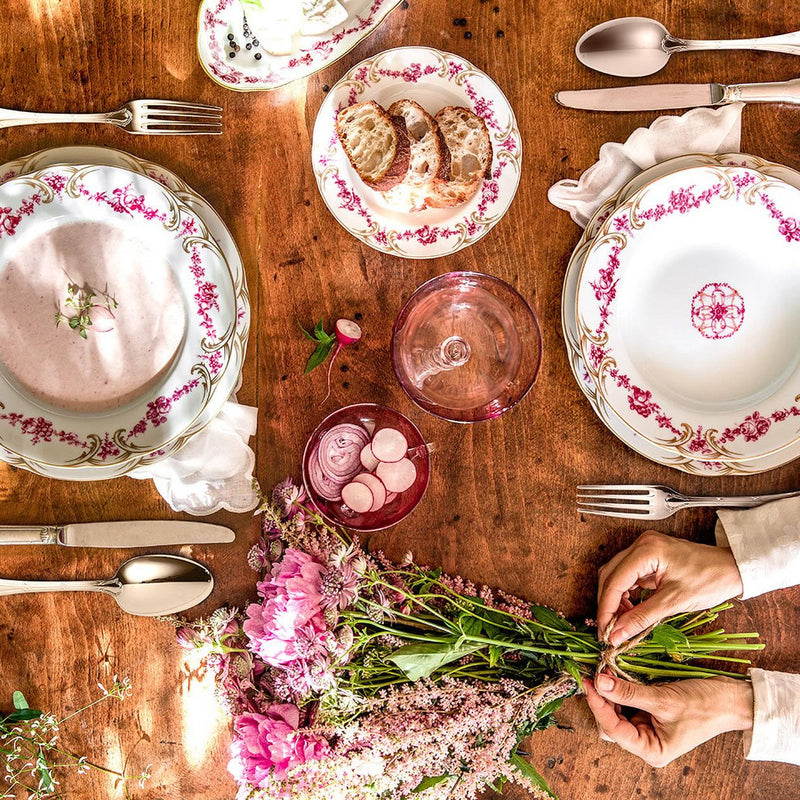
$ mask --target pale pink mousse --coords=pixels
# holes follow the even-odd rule
[[[9,248],[10,257],[0,268],[0,369],[15,383],[46,404],[69,411],[83,413],[111,411],[150,391],[169,368],[184,338],[187,313],[171,266],[146,242],[130,238],[122,229],[101,222],[81,222],[61,225],[31,239],[22,239]],[[64,322],[55,327],[55,314],[59,306],[69,317],[75,313],[64,305],[70,280],[80,286],[86,284],[113,295],[118,302],[112,331],[99,332],[88,329],[86,340]]]

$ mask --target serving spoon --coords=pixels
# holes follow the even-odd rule
[[[123,563],[112,578],[104,580],[66,581],[32,581],[0,579],[0,596],[39,592],[82,591],[99,592],[111,595],[122,609],[131,614],[143,616],[157,616],[180,612],[201,602],[209,596],[214,586],[213,576],[204,566],[190,559],[173,555],[151,555],[134,557]]]
[[[692,51],[747,49],[777,52],[800,55],[800,31],[770,37],[730,40],[699,40],[681,39],[674,36],[658,21],[635,16],[610,20],[593,27],[580,38],[576,46],[576,54],[579,61],[589,68],[608,74],[624,77],[642,77],[655,73],[664,67],[673,53]]]

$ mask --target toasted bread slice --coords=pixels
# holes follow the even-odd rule
[[[373,100],[356,104],[341,110],[337,115],[336,130],[344,150],[356,172],[369,187],[382,191],[392,188],[403,180],[408,170],[410,155],[410,145],[403,116],[394,117]]]
[[[478,191],[484,179],[490,178],[493,153],[490,136],[484,120],[465,107],[449,106],[440,110],[435,117],[450,153],[450,167],[448,179],[444,181],[437,181],[427,205],[435,207],[452,207],[466,202]]]
[[[448,181],[450,168],[450,154],[443,136],[435,119],[413,100],[401,99],[392,104],[388,110],[390,115],[404,117],[410,144],[410,161],[408,170],[402,183],[387,192],[386,197],[389,202],[412,207],[417,210],[424,209],[435,184]]]

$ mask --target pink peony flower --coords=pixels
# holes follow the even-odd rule
[[[266,714],[244,713],[234,721],[235,737],[231,747],[231,759],[228,766],[229,771],[240,784],[246,782],[260,788],[266,785],[271,777],[281,780],[294,768],[308,761],[324,757],[328,748],[324,739],[299,732],[299,708],[290,704],[273,704],[266,710]]]
[[[265,599],[262,604],[253,603],[246,609],[247,619],[242,627],[251,644],[251,649],[265,661],[274,666],[282,666],[299,659],[310,660],[316,659],[325,649],[321,642],[317,647],[316,642],[327,630],[323,615],[321,588],[321,581],[325,571],[324,566],[306,553],[291,548],[286,550],[281,561],[274,565],[269,579],[258,584],[259,594]]]

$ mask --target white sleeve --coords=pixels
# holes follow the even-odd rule
[[[755,508],[743,510],[720,509],[715,533],[717,544],[730,547],[740,572],[744,589],[741,599],[745,599],[778,589],[800,584],[800,497],[777,501]]]
[[[754,700],[754,721],[752,730],[745,733],[744,745],[747,759],[782,762],[800,765],[800,675],[751,669],[749,673],[752,681]]]

